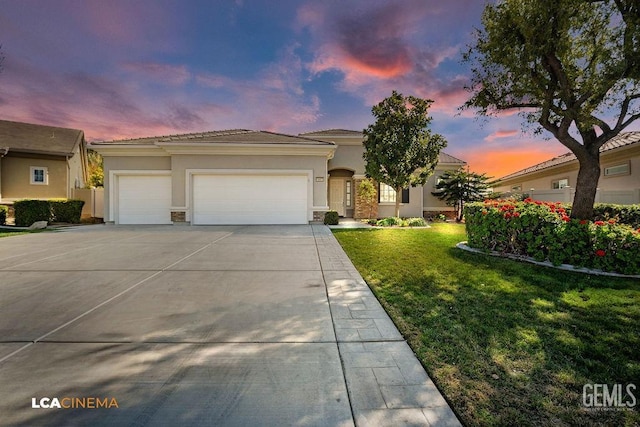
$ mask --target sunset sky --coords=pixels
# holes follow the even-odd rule
[[[0,75],[0,119],[83,129],[89,141],[117,139],[238,128],[273,131],[293,134],[331,128],[362,130],[372,121],[371,108],[394,90],[434,100],[432,129],[448,139],[446,152],[467,161],[472,170],[498,177],[568,151],[556,141],[522,132],[521,120],[516,114],[489,120],[477,119],[471,111],[459,113],[458,108],[470,96],[464,89],[469,73],[461,62],[461,53],[472,40],[473,28],[479,26],[483,0],[351,0],[347,1],[287,0],[207,0],[0,0],[0,43],[5,57]]]

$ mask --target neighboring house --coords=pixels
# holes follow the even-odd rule
[[[358,185],[365,177],[363,133],[359,131],[336,129],[331,129],[301,134],[307,137],[333,141],[337,146],[336,153],[328,163],[328,184],[329,188],[328,199],[330,208],[337,211],[340,216],[362,218],[368,217],[369,212],[362,207],[362,202],[358,197]],[[404,217],[420,217],[433,215],[443,212],[453,212],[454,208],[447,205],[431,194],[435,189],[436,182],[444,172],[458,169],[465,166],[465,162],[441,151],[439,161],[435,171],[424,186],[410,187],[404,190],[401,195],[400,215]],[[378,183],[377,206],[374,207],[374,216],[379,218],[393,216],[395,212],[395,202],[396,192],[386,184]]]
[[[640,203],[640,132],[625,132],[613,138],[601,147],[600,154],[601,175],[598,184],[598,191],[596,197],[596,202],[606,203],[633,204]],[[549,201],[572,202],[579,168],[577,158],[571,152],[563,155],[535,165],[500,178],[493,190],[506,194],[527,194],[538,200]]]
[[[263,131],[241,130],[227,130],[189,134],[92,143],[91,147],[104,157],[105,221],[120,224],[169,224],[173,223],[208,224],[305,224],[311,221],[322,221],[325,211],[336,208],[343,216],[354,216],[357,202],[357,183],[364,178],[362,132],[338,130],[323,131],[295,136]],[[408,189],[408,199],[401,207],[404,216],[422,216],[424,211],[451,210],[430,194],[434,186],[435,176],[426,186]],[[384,186],[377,216],[387,216],[393,213],[393,197]],[[464,162],[442,153],[440,170],[460,168]]]
[[[86,143],[83,131],[79,130],[0,120],[0,203],[10,204],[15,200],[30,199],[74,198],[76,189],[84,187],[87,175],[87,160]]]

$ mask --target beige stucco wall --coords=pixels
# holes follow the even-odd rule
[[[45,159],[6,156],[1,159],[2,163],[1,171],[2,195],[2,200],[13,200],[29,198],[41,199],[56,198],[67,198],[67,172],[66,159],[57,160],[53,158]],[[48,185],[30,184],[30,167],[46,167],[48,170]]]
[[[69,194],[74,198],[75,188],[84,188],[85,182],[83,171],[83,158],[80,152],[80,148],[77,148],[74,156],[69,159],[69,184],[70,190]]]
[[[333,158],[329,160],[328,167],[330,171],[336,169],[347,169],[353,171],[355,175],[365,175],[365,165],[363,157],[364,149],[363,145],[339,145],[337,148]]]
[[[400,217],[423,217],[423,192],[422,187],[410,187],[409,192],[409,204],[400,204]],[[395,203],[379,203],[378,208],[378,217],[381,218],[395,216]]]
[[[445,167],[439,166],[429,178],[427,182],[423,187],[423,211],[444,211],[451,210],[452,207],[447,206],[445,202],[432,195],[431,192],[436,190],[436,179],[442,175],[445,171],[449,170],[453,170],[457,168],[455,168],[444,166]]]

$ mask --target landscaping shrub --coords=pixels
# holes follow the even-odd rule
[[[325,213],[324,220],[324,224],[327,225],[338,225],[339,223],[339,216],[337,212],[338,211],[329,211]]]
[[[404,221],[400,218],[396,217],[389,217],[382,219],[377,222],[377,226],[387,227],[394,226],[402,226],[403,222]]]
[[[5,225],[6,223],[7,216],[8,210],[7,206],[1,205],[0,206],[0,225]]]
[[[51,217],[51,209],[49,201],[45,200],[19,200],[14,203],[15,226],[26,227],[38,221],[49,221]]]
[[[424,218],[417,217],[415,218],[409,218],[405,221],[407,226],[410,227],[422,227],[427,225],[425,220],[424,219]]]
[[[59,200],[50,200],[51,212],[51,219],[53,222],[72,223],[80,223],[81,213],[85,202],[82,200],[70,200],[63,199]]]
[[[596,204],[594,207],[594,220],[607,221],[611,219],[615,219],[619,223],[628,225],[636,229],[640,227],[640,205],[627,205],[605,204]]]
[[[548,260],[555,265],[566,264],[628,274],[640,274],[640,230],[619,222],[620,215],[626,215],[625,218],[633,218],[634,210],[630,209],[631,214],[621,214],[621,209],[603,208],[602,212],[617,213],[614,217],[604,220],[589,221],[569,219],[569,207],[556,203],[547,203],[527,199],[522,202],[488,200],[483,203],[468,204],[465,210],[466,226],[469,247],[531,257],[539,261]]]

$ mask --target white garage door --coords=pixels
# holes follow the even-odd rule
[[[123,175],[118,177],[118,217],[117,222],[120,224],[171,224],[170,211],[172,201],[171,192],[171,176],[160,175]]]
[[[307,215],[307,175],[193,175],[193,224],[308,224]]]

